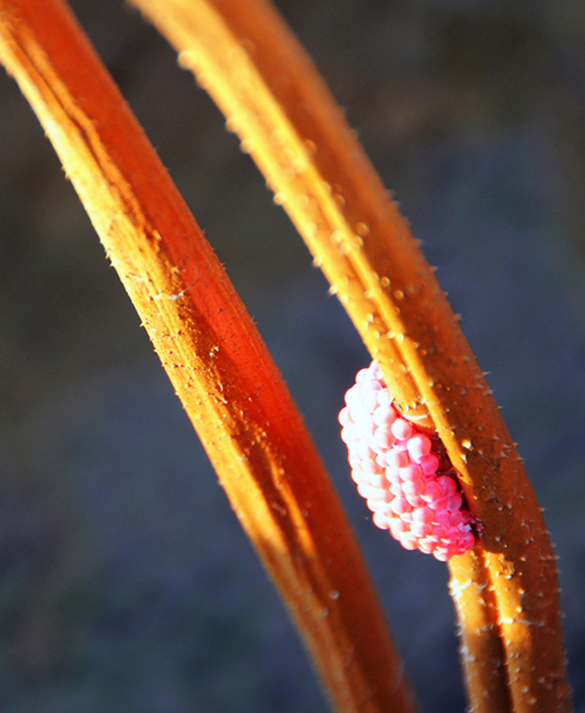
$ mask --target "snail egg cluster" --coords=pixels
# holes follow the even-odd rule
[[[473,547],[475,539],[472,529],[473,517],[464,504],[454,470],[437,442],[400,415],[394,405],[392,396],[386,387],[378,364],[374,361],[371,366],[358,372],[355,385],[345,395],[346,405],[339,414],[342,439],[347,445],[352,477],[373,515],[373,522],[380,528],[385,529],[408,550],[418,549],[443,561],[464,553]]]

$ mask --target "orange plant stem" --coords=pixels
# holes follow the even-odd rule
[[[565,672],[555,559],[536,498],[488,387],[443,293],[403,219],[381,183],[307,55],[267,0],[132,0],[178,50],[180,65],[190,68],[227,117],[227,128],[236,131],[273,188],[276,202],[283,204],[349,313],[374,358],[379,360],[386,380],[403,413],[438,432],[458,472],[468,502],[482,529],[476,551],[452,560],[451,582],[463,636],[463,651],[469,693],[473,710],[552,713],[570,710]]]
[[[59,0],[0,0],[0,58],[19,84],[47,132],[142,320],[161,360],[202,441],[236,513],[280,591],[314,659],[333,704],[340,711],[353,711],[413,713],[414,709],[401,668],[361,556],[336,495],[302,421],[260,337],[213,252],[128,107],[66,6]]]

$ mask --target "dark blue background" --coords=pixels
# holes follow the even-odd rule
[[[7,713],[307,713],[325,710],[325,704],[288,619],[241,530],[135,314],[41,128],[13,82],[0,75],[0,708]],[[578,711],[585,711],[585,527],[584,436],[585,80],[585,13],[581,0],[507,2],[494,0],[286,0],[278,4],[315,59],[388,187],[393,190],[449,296],[492,387],[531,476],[559,554],[571,675]],[[465,709],[446,567],[421,553],[407,553],[373,525],[351,482],[335,416],[356,371],[370,361],[359,338],[280,208],[274,206],[261,178],[215,108],[153,29],[117,0],[76,0],[73,6],[203,228],[259,326],[302,411],[352,519],[425,713]]]

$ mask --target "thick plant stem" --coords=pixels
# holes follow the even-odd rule
[[[202,441],[236,513],[280,591],[312,655],[335,709],[342,711],[414,713],[414,706],[365,566],[342,509],[304,425],[258,333],[213,252],[105,69],[66,7],[58,0],[0,0],[0,57],[35,110],[78,193],[153,342],[157,352]]]
[[[452,586],[466,649],[472,632],[474,645],[491,655],[464,659],[471,707],[477,710],[555,713],[571,709],[565,674],[555,557],[533,490],[483,377],[445,297],[403,220],[309,59],[267,0],[132,0],[177,49],[181,65],[192,70],[226,116],[228,129],[236,131],[264,174],[278,201],[287,210],[354,322],[374,358],[379,360],[387,383],[404,415],[438,432],[458,472],[468,502],[480,526],[480,540],[475,552],[462,556],[451,565]],[[479,628],[464,618],[479,612],[484,622]]]

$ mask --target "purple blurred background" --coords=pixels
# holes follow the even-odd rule
[[[239,526],[120,283],[38,123],[13,82],[0,73],[0,709],[6,713],[313,713],[327,708],[293,629]],[[585,201],[585,6],[581,0],[394,0],[287,0],[277,3],[320,68],[388,188],[393,189],[453,305],[490,384],[530,474],[560,556],[568,655],[577,711],[585,711],[585,484],[584,473]],[[424,712],[462,711],[465,705],[446,567],[421,553],[407,553],[373,525],[351,482],[336,415],[357,370],[369,362],[365,348],[281,209],[274,205],[262,179],[215,108],[155,31],[118,0],[76,0],[72,6],[147,132],[257,322],[304,415],[350,514]]]

